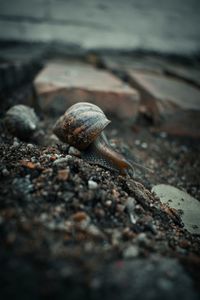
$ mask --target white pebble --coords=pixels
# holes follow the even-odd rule
[[[138,247],[132,245],[128,247],[128,249],[127,247],[123,253],[124,258],[133,258],[138,256],[139,254],[139,252]]]
[[[167,133],[165,132],[160,132],[160,137],[162,138],[166,138],[167,137]]]
[[[89,179],[88,184],[89,189],[93,190],[97,189],[98,185],[95,181],[91,180],[90,181]]]
[[[2,175],[6,177],[7,176],[9,176],[10,172],[6,169],[8,168],[4,168],[2,171]]]
[[[53,164],[54,165],[58,165],[69,161],[70,159],[71,161],[72,156],[70,155],[66,155],[66,157],[59,158],[54,161]]]
[[[147,143],[143,142],[141,145],[141,146],[143,149],[147,149],[148,146]]]
[[[136,146],[140,145],[140,140],[135,140],[135,145],[138,145]]]

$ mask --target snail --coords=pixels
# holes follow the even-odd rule
[[[122,155],[111,148],[103,130],[111,122],[107,118],[102,110],[97,106],[91,103],[87,102],[81,102],[73,105],[59,118],[54,126],[53,131],[61,141],[67,143],[81,151],[81,157],[90,163],[99,165],[105,168],[110,170],[117,171],[123,175],[127,174],[127,170],[133,169],[132,164]],[[135,163],[133,163],[138,166],[143,167]]]
[[[7,130],[13,135],[23,140],[26,140],[30,138],[33,134],[37,128],[38,123],[39,121],[33,109],[25,105],[20,104],[12,107],[6,112],[5,119],[4,119]]]

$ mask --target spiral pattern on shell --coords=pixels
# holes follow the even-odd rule
[[[96,138],[110,122],[106,117],[102,110],[97,106],[91,103],[85,102],[81,102],[73,105],[64,113],[64,115],[59,118],[55,125],[53,130],[60,140],[69,144],[75,147],[80,150],[86,149]]]
[[[23,105],[16,105],[12,107],[6,112],[6,113],[4,121],[5,121],[5,125],[9,132],[13,135],[21,139],[29,139],[36,129],[39,121],[33,109],[27,106]]]

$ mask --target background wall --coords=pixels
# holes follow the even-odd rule
[[[119,49],[128,50],[137,49],[158,51],[159,52],[189,54],[199,51],[200,47],[200,1],[196,0],[139,0],[133,1],[111,0],[107,1],[93,0],[79,0],[75,1],[71,0],[67,1],[61,0],[0,0],[0,40],[7,41],[28,41],[51,42],[53,41],[65,43],[87,49]]]

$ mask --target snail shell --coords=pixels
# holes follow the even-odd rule
[[[60,140],[76,148],[81,151],[81,157],[85,159],[90,163],[99,165],[111,170],[118,171],[122,176],[130,172],[128,171],[133,171],[133,165],[140,168],[153,172],[148,168],[146,168],[141,165],[134,162],[130,164],[122,154],[116,152],[110,145],[103,131],[104,129],[110,122],[106,117],[102,110],[97,106],[91,103],[85,102],[80,102],[70,107],[57,121],[53,129],[54,133],[57,135]]]
[[[35,113],[33,109],[27,106],[23,105],[19,104],[21,105],[16,105],[10,108],[6,113],[4,121],[5,121],[5,125],[9,132],[13,135],[23,140],[29,139],[33,134],[37,128],[37,127],[39,120]]]
[[[80,150],[85,150],[100,134],[103,130],[110,122],[106,117],[102,110],[97,106],[91,103],[85,102],[81,102],[73,105],[66,111],[64,115],[59,118],[55,125],[53,130],[60,140],[73,146]]]
[[[66,111],[64,115],[59,118],[54,127],[53,132],[58,136],[60,140],[69,144],[75,147],[81,151],[81,157],[85,159],[90,163],[99,165],[111,170],[117,171],[121,173],[121,174],[125,174],[127,169],[132,167],[128,161],[120,154],[113,150],[109,144],[103,130],[110,122],[106,117],[102,110],[97,106],[91,103],[86,102],[82,102],[73,105]]]

